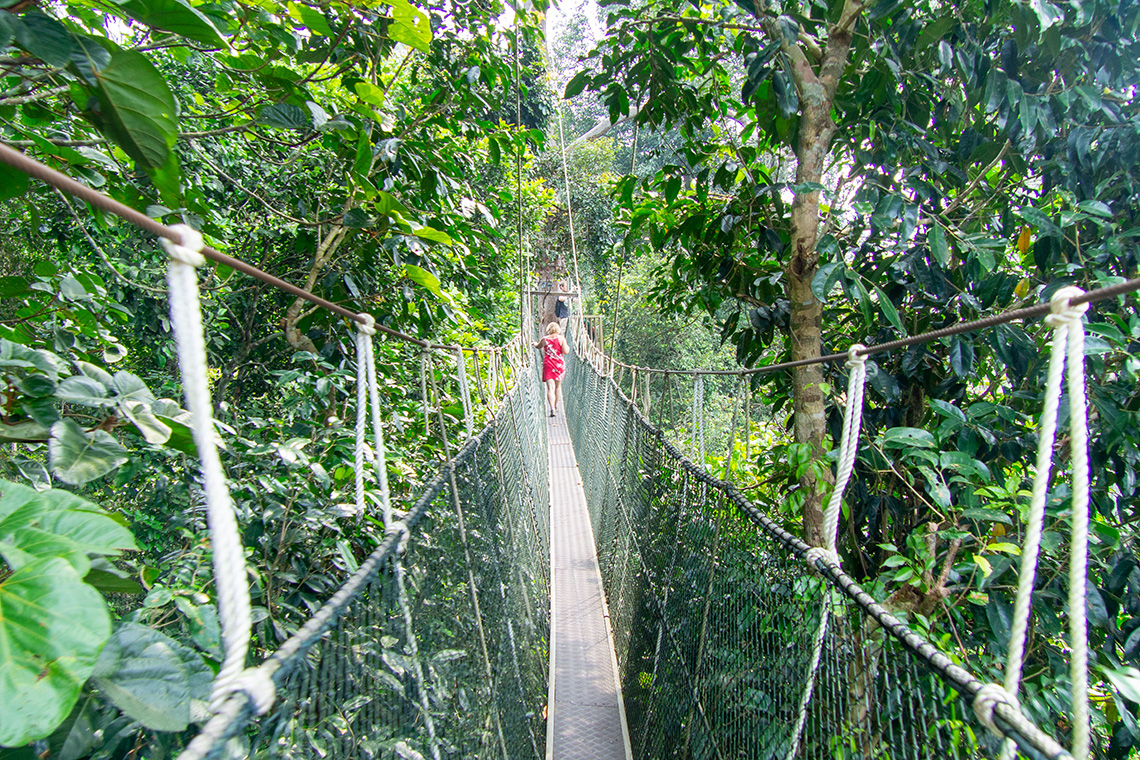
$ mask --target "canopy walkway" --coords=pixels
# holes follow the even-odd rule
[[[983,684],[878,604],[840,569],[833,547],[809,547],[759,512],[733,485],[716,479],[670,444],[614,382],[611,361],[591,339],[580,316],[570,319],[566,417],[546,418],[534,355],[525,335],[489,352],[488,373],[472,358],[477,393],[491,412],[485,428],[475,431],[467,349],[411,339],[281,281],[274,282],[357,323],[358,370],[356,476],[358,514],[378,507],[387,534],[378,547],[278,650],[253,668],[245,667],[250,630],[248,577],[215,443],[193,269],[207,255],[258,277],[265,274],[205,247],[193,230],[168,228],[3,148],[0,158],[160,235],[171,256],[171,309],[210,517],[225,654],[202,730],[181,750],[180,760],[224,757],[421,759],[666,758],[971,758],[1004,754],[1058,760],[1072,756],[1021,714],[1010,687]],[[438,399],[428,352],[448,351],[456,361],[455,386],[467,434],[457,453],[451,451],[441,404],[434,409],[448,459],[412,504],[393,505],[389,497],[377,378],[370,337],[380,329],[421,349],[425,421],[429,382]],[[1137,279],[1053,304],[1058,326],[1047,396],[1057,400],[1067,327],[1081,323],[1075,304],[1140,289]],[[858,437],[862,392],[853,370],[831,518],[834,522]],[[940,336],[936,333],[849,352],[854,367],[858,356]],[[1069,343],[1071,384],[1083,357],[1080,340]],[[1048,313],[1047,304],[1020,310],[1019,318]],[[364,488],[368,461],[375,466],[374,488]],[[1048,403],[1041,428],[1052,434]],[[371,409],[372,439],[367,445],[367,410]],[[952,328],[980,329],[994,320]]]

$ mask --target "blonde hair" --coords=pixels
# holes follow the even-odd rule
[[[548,324],[546,331],[547,335],[557,334],[561,333],[561,328],[559,323],[556,321]]]

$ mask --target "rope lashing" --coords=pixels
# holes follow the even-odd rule
[[[207,361],[196,270],[207,262],[201,252],[204,244],[201,234],[186,225],[172,227],[179,234],[182,243],[176,244],[164,238],[160,240],[170,259],[168,274],[171,323],[176,342],[187,407],[192,416],[192,431],[199,456],[211,543],[224,657],[211,691],[210,710],[217,711],[230,693],[236,690],[248,691],[260,713],[268,710],[276,697],[272,682],[242,681],[252,625],[250,598],[245,558],[232,501],[218,452],[207,373]]]
[[[1073,731],[1073,756],[1079,760],[1087,759],[1089,748],[1087,685],[1086,567],[1087,561],[1088,492],[1087,415],[1084,374],[1084,331],[1082,319],[1088,304],[1071,305],[1071,300],[1084,294],[1078,287],[1063,287],[1050,300],[1052,312],[1044,321],[1054,329],[1041,418],[1035,473],[1023,547],[1003,685],[1006,699],[1016,708],[1022,672],[1025,646],[1043,529],[1061,395],[1061,386],[1068,353],[1072,474],[1072,548],[1070,564],[1070,622]],[[1001,760],[1012,760],[1016,752],[1015,742],[1007,738],[1002,745]],[[987,685],[991,692],[999,686]]]
[[[975,695],[972,706],[976,717],[984,725],[995,735],[1004,737],[1004,734],[994,722],[994,712],[997,704],[1005,704],[1020,712],[1020,708],[1016,701],[1002,686],[995,684],[984,684]]]
[[[849,371],[844,417],[839,448],[836,481],[823,515],[824,546],[810,548],[805,556],[808,562],[817,568],[823,564],[831,564],[838,569],[837,536],[839,515],[841,510],[842,498],[852,473],[858,449],[866,375],[866,356],[859,354],[865,346],[855,343],[848,349],[846,366]],[[825,584],[820,613],[820,619],[813,643],[812,656],[805,685],[800,701],[790,747],[785,760],[792,760],[798,751],[819,667],[830,614],[831,591]]]

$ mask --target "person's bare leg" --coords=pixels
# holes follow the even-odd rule
[[[555,393],[554,391],[555,399],[554,408],[556,410],[562,406],[562,379],[558,379],[554,381]]]
[[[556,405],[556,389],[558,381],[554,380],[545,380],[546,390],[546,394],[550,416],[554,416],[554,412]]]

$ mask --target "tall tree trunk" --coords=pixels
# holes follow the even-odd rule
[[[832,104],[849,55],[853,25],[864,7],[859,0],[847,0],[839,21],[829,30],[828,41],[816,72],[798,41],[789,38],[773,19],[768,28],[782,40],[782,50],[790,60],[801,105],[800,126],[797,147],[797,184],[821,183],[826,159],[836,127],[831,117]],[[811,284],[818,267],[819,257],[816,247],[819,234],[819,191],[797,192],[791,214],[791,251],[785,271],[785,290],[790,303],[790,347],[792,360],[817,358],[821,354],[822,304],[812,291]],[[822,457],[826,425],[824,397],[820,387],[824,372],[819,364],[793,370],[793,405],[795,442],[812,446],[815,458]],[[822,500],[825,486],[832,482],[831,474],[811,468],[802,476],[800,484],[805,494],[802,512],[806,542],[813,545],[824,545]]]

